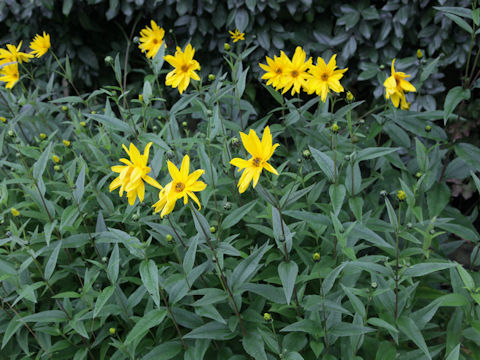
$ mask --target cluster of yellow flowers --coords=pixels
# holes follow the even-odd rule
[[[330,91],[331,90],[339,94],[345,90],[340,83],[340,80],[348,69],[337,69],[336,60],[336,53],[332,56],[327,65],[323,58],[317,57],[317,64],[313,65],[311,56],[307,61],[305,51],[298,45],[292,58],[290,60],[282,50],[280,56],[273,59],[266,57],[267,64],[259,64],[262,69],[266,72],[261,78],[267,81],[267,85],[271,85],[277,90],[282,90],[282,94],[291,89],[291,95],[298,93],[302,90],[310,94],[315,93],[320,96],[322,101],[325,102]],[[402,72],[396,72],[394,68],[395,59],[393,59],[391,67],[391,76],[386,79],[384,86],[386,89],[385,98],[391,100],[395,107],[401,106],[401,109],[409,110],[410,106],[405,97],[405,92],[415,92],[416,88],[410,83],[404,79],[410,76]]]
[[[13,87],[19,79],[18,63],[27,62],[34,56],[38,58],[42,56],[47,52],[51,45],[50,40],[50,35],[43,32],[43,36],[37,34],[31,42],[29,47],[33,50],[29,53],[21,52],[22,40],[18,46],[11,44],[6,44],[6,49],[0,47],[0,81],[6,83],[5,87],[9,89],[13,88]]]
[[[153,205],[155,213],[161,212],[162,218],[173,211],[177,200],[182,198],[186,206],[189,196],[201,209],[201,204],[195,193],[202,191],[207,187],[206,183],[198,180],[205,171],[201,169],[190,172],[190,159],[188,155],[184,156],[179,170],[171,161],[167,162],[168,170],[172,180],[164,188],[157,181],[148,175],[152,169],[147,166],[149,152],[152,142],[146,145],[142,155],[132,142],[129,147],[122,145],[130,159],[119,159],[124,165],[111,166],[112,171],[120,174],[111,183],[109,187],[110,192],[118,188],[121,198],[126,191],[129,204],[133,205],[137,197],[143,202],[145,195],[145,182],[159,189],[159,201]],[[264,130],[261,142],[255,131],[251,129],[248,135],[240,131],[241,138],[246,151],[252,156],[248,160],[237,158],[232,159],[230,163],[238,168],[238,172],[244,170],[238,182],[239,193],[244,193],[253,179],[253,187],[256,186],[263,169],[278,175],[277,170],[267,162],[279,144],[272,144],[272,136],[268,125]]]

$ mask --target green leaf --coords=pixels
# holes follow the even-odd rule
[[[267,360],[266,353],[264,347],[264,342],[261,335],[257,331],[253,332],[248,332],[246,336],[242,340],[242,344],[246,352],[256,360]]]
[[[62,7],[62,11],[63,15],[68,16],[70,13],[71,9],[73,5],[73,0],[64,0],[63,3]]]
[[[413,277],[424,276],[434,272],[439,271],[450,268],[455,267],[456,263],[446,262],[444,263],[421,263],[413,265],[406,269],[402,276],[407,277]]]
[[[124,133],[129,135],[133,135],[134,133],[132,129],[127,123],[112,116],[105,115],[101,114],[87,114],[86,116],[94,120],[112,130],[124,132]]]
[[[450,200],[450,190],[448,186],[444,183],[439,183],[437,181],[427,193],[427,201],[429,212],[430,217],[434,217],[440,215],[445,208],[448,204]]]
[[[470,170],[470,175],[471,175],[474,181],[477,191],[478,192],[480,193],[480,179],[471,171]]]
[[[117,82],[120,87],[123,87],[122,78],[121,64],[120,63],[119,54],[117,53],[115,57],[114,64],[114,71]]]
[[[458,344],[455,348],[451,350],[451,351],[448,355],[445,360],[458,360],[460,355],[460,344]]]
[[[31,322],[46,323],[55,322],[53,323],[68,321],[67,315],[62,311],[58,310],[47,310],[49,311],[44,311],[23,317],[23,322]]]
[[[162,308],[152,310],[147,313],[139,320],[128,334],[123,345],[127,346],[138,339],[142,337],[147,333],[150,328],[158,326],[163,320],[167,314],[167,310]]]
[[[319,166],[320,168],[325,174],[330,181],[330,182],[334,183],[335,181],[335,166],[333,160],[328,156],[324,153],[310,146],[309,147],[309,148],[313,157]]]
[[[439,59],[440,61],[440,56],[438,56],[438,57],[431,61],[425,66],[424,66],[420,76],[420,80],[422,83],[427,79],[428,79],[431,74],[436,71],[438,65]]]
[[[377,147],[369,147],[371,148],[367,148],[360,150],[355,158],[355,161],[358,162],[362,161],[369,160],[387,155],[398,150],[399,148]]]
[[[246,214],[250,213],[253,208],[256,204],[256,200],[246,204],[241,207],[236,209],[229,214],[222,222],[222,229],[228,229],[232,227],[245,217]]]
[[[197,248],[198,240],[198,236],[195,236],[192,240],[188,246],[188,249],[184,256],[183,265],[184,270],[187,275],[191,272],[195,261],[195,259]]]
[[[367,321],[368,324],[378,327],[381,327],[394,333],[398,333],[398,330],[392,325],[384,320],[383,320],[379,318],[369,318]]]
[[[93,317],[96,317],[113,294],[115,289],[115,287],[113,286],[109,286],[104,289],[103,290],[98,297],[96,302],[95,305],[94,313]]]
[[[331,203],[335,216],[339,214],[345,198],[346,192],[344,185],[340,184],[332,184],[329,188],[329,192]]]
[[[46,280],[49,280],[54,271],[57,262],[58,256],[60,250],[62,245],[62,241],[58,241],[57,244],[52,252],[48,261],[45,267],[44,276]]]
[[[1,348],[3,349],[10,339],[17,331],[23,324],[20,320],[19,322],[16,317],[15,317],[10,320],[10,321],[3,335],[2,343],[2,347]]]
[[[397,216],[388,198],[385,198],[385,201],[389,218],[390,222],[394,228],[394,229],[398,229],[398,221]]]
[[[466,288],[471,291],[474,291],[475,287],[475,283],[472,277],[468,272],[468,271],[464,269],[462,265],[458,264],[456,267],[459,274]]]
[[[75,187],[73,191],[73,196],[76,202],[79,204],[84,193],[85,172],[85,165],[84,163],[75,183]]]
[[[398,326],[401,332],[403,333],[413,342],[419,347],[429,360],[432,359],[422,334],[412,319],[406,316],[401,316],[397,321]]]
[[[350,289],[351,288],[345,287],[342,283],[341,286],[343,290],[349,299],[350,302],[356,314],[359,314],[364,319],[366,315],[366,311],[365,307],[359,297],[356,296]]]
[[[439,11],[446,13],[454,14],[455,15],[469,19],[472,19],[472,12],[469,8],[461,7],[442,7],[434,6],[433,8]]]
[[[346,336],[356,336],[375,331],[375,329],[361,325],[353,324],[352,323],[338,322],[331,327],[328,332],[330,334],[341,337]]]
[[[234,287],[238,288],[251,277],[260,269],[258,265],[265,252],[269,250],[272,247],[266,242],[261,248],[257,249],[249,256],[245,259],[240,262],[235,268],[232,274],[230,284]]]
[[[460,17],[451,13],[446,13],[445,15],[453,21],[460,27],[466,31],[470,34],[473,34],[473,30],[471,26],[464,20]]]
[[[120,261],[119,254],[119,249],[118,244],[115,244],[108,263],[107,272],[108,277],[112,284],[114,284],[117,282],[119,270],[119,265]]]
[[[145,81],[144,83],[142,95],[143,97],[143,101],[145,104],[149,104],[152,96],[152,87],[150,82],[149,81]]]
[[[281,262],[278,266],[278,272],[283,288],[287,304],[291,304],[290,303],[294,288],[296,279],[298,274],[298,266],[294,261],[290,260],[289,262]]]
[[[47,162],[49,158],[50,152],[53,142],[50,142],[49,144],[42,154],[33,166],[33,178],[38,181],[39,178],[42,177],[44,171],[46,167]]]
[[[473,167],[476,171],[480,171],[480,149],[472,144],[466,143],[461,143],[455,145],[454,149],[456,154],[469,165]]]
[[[185,335],[184,334],[184,338],[189,339],[201,339],[222,340],[226,340],[231,339],[235,336],[225,324],[220,323],[216,321],[212,321],[194,329],[190,332]]]
[[[449,117],[453,112],[459,103],[463,100],[468,100],[470,97],[470,90],[464,89],[460,86],[458,86],[449,90],[449,91],[445,99],[444,106],[444,124],[445,126]]]
[[[140,264],[139,272],[143,283],[148,292],[153,299],[157,307],[160,307],[160,298],[158,276],[158,270],[157,266],[153,260],[145,261]]]

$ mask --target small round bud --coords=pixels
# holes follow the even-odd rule
[[[212,110],[208,109],[207,109],[206,113],[208,116],[212,116],[213,114]]]
[[[158,131],[158,127],[159,126],[155,125],[151,128],[155,131]]]
[[[114,61],[113,57],[111,56],[106,56],[104,59],[105,64],[108,65],[112,65]]]
[[[135,232],[134,231],[130,231],[129,234],[130,236],[134,236],[135,234]]]
[[[371,287],[375,289],[376,287],[377,289],[378,284],[376,282],[372,282],[371,285]]]
[[[80,126],[84,127],[88,126],[87,125],[85,121],[81,121],[80,124]]]
[[[407,228],[410,229],[413,227],[413,224],[410,222],[407,223]]]
[[[174,152],[170,150],[168,151],[167,151],[166,155],[167,159],[171,160],[172,159],[174,158]]]
[[[43,141],[46,137],[47,139],[47,135],[45,133],[41,133],[40,132],[39,136]]]
[[[2,123],[6,123],[7,121],[7,119],[5,117],[1,116],[0,115],[0,120]]]
[[[171,242],[173,239],[172,235],[168,234],[166,236],[166,240],[167,242]]]
[[[69,140],[64,140],[66,139],[62,140],[62,143],[65,145],[63,146],[69,147],[71,143]]]
[[[384,190],[383,189],[380,193],[381,196],[386,197],[387,196],[387,192]]]
[[[113,335],[116,333],[116,329],[112,327],[113,328],[109,328],[109,332],[112,336]]]
[[[406,193],[402,190],[398,190],[397,193],[397,199],[400,201],[404,201],[406,198]]]
[[[283,243],[284,241],[285,243],[285,239],[284,236],[281,235],[279,238],[279,242]]]
[[[162,115],[158,115],[160,116],[157,116],[157,119],[161,121],[163,119]]]
[[[213,74],[209,74],[208,76],[208,80],[210,81],[214,81],[216,78],[217,77]]]
[[[385,65],[383,64],[382,64],[378,67],[382,70],[386,69],[385,68]]]
[[[417,49],[416,54],[417,58],[419,59],[423,58],[423,53],[421,49]]]
[[[56,155],[54,154],[52,157],[52,161],[53,159],[54,163],[58,163],[60,162],[60,158]]]
[[[68,109],[69,108],[65,105],[64,104],[61,108],[62,111],[66,112]]]
[[[350,92],[352,91],[348,91],[346,95],[346,100],[350,102],[354,100],[354,95]]]
[[[54,170],[58,172],[59,171],[61,170],[61,166],[59,165],[55,165],[54,168]]]
[[[359,141],[359,140],[358,136],[355,135],[353,136],[351,141],[353,142],[351,143],[358,143]]]
[[[315,252],[312,257],[315,262],[318,262],[320,259],[320,254],[317,252]]]
[[[15,136],[15,134],[13,130],[10,130],[7,132],[8,136],[13,137]]]
[[[108,257],[102,257],[102,259],[101,259],[103,263],[106,263],[108,259],[106,258]]]
[[[301,164],[300,163],[302,162],[302,159],[301,158],[297,158],[297,163]]]
[[[14,217],[20,216],[20,211],[19,211],[15,208],[11,208],[11,212]]]
[[[338,132],[339,128],[338,124],[337,123],[333,123],[333,125],[331,127],[332,132],[334,132],[334,133]]]
[[[189,124],[185,121],[182,122],[182,127],[187,127],[188,125]]]
[[[137,214],[133,214],[132,216],[132,220],[135,221],[137,221],[139,217]]]
[[[229,51],[231,47],[230,48],[230,44],[226,43],[224,43],[224,50]]]
[[[263,314],[264,320],[267,321],[271,321],[272,317],[271,319],[271,314],[267,312]]]
[[[7,237],[11,237],[12,235],[11,231],[7,231],[6,234]]]
[[[415,176],[417,177],[415,178],[419,178],[423,175],[422,174],[421,172],[417,172]]]
[[[140,38],[137,36],[136,36],[132,39],[134,43],[139,44],[140,42]]]
[[[15,156],[18,158],[22,157],[21,156],[21,153],[20,152],[16,152]]]
[[[425,131],[428,132],[429,132],[433,129],[432,128],[430,125],[426,125],[425,127]]]
[[[169,29],[169,33],[172,34],[173,33],[173,29]]]
[[[310,150],[307,149],[302,152],[302,156],[306,159],[309,159],[310,158],[312,154],[311,154]]]
[[[365,120],[364,119],[360,119],[358,122],[360,123],[358,124],[364,124],[365,122]]]
[[[239,144],[239,139],[237,137],[233,137],[231,140],[231,144],[234,146],[238,146]]]
[[[429,233],[431,234],[429,235],[434,235],[435,234],[435,230],[433,229],[431,229]]]
[[[345,155],[344,158],[345,161],[349,162],[351,159],[350,155]]]
[[[216,229],[213,225],[211,228],[210,226],[210,231],[212,234],[216,232]]]
[[[226,202],[223,207],[225,211],[226,210],[227,211],[231,210],[232,206],[232,203],[230,202]]]
[[[93,110],[92,109],[91,114],[96,114],[96,112],[97,111]]]
[[[138,96],[138,100],[141,102],[143,102],[143,94],[139,94]]]

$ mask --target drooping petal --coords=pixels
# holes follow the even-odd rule
[[[231,160],[230,163],[232,165],[239,168],[238,171],[240,171],[245,168],[249,166],[250,166],[250,162],[246,160],[239,158],[235,158]]]
[[[257,169],[256,167],[253,173],[253,187],[254,189],[257,184],[263,168],[262,167],[258,167]]]
[[[198,198],[192,191],[189,191],[187,192],[189,197],[192,198],[192,199],[198,206],[199,211],[201,209],[201,205]]]
[[[142,179],[146,182],[152,186],[153,186],[161,190],[163,187],[154,179],[149,176],[146,176]]]
[[[263,165],[264,169],[276,175],[279,175],[276,169],[270,164],[266,162]]]

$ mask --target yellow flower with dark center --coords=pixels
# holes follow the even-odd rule
[[[245,37],[245,33],[241,32],[237,29],[234,30],[236,31],[229,31],[230,35],[231,33],[231,38],[232,38],[234,43],[235,43],[240,40],[245,40],[244,35]]]
[[[304,50],[299,46],[296,49],[291,61],[289,60],[285,73],[285,77],[284,86],[282,94],[286,92],[291,88],[292,88],[291,94],[292,96],[296,93],[300,93],[301,88],[306,86],[308,79],[312,76],[306,71],[311,67],[312,63],[312,58],[306,59],[306,54]]]
[[[142,52],[147,52],[147,58],[154,58],[164,41],[164,36],[165,32],[163,28],[158,27],[155,21],[151,20],[151,28],[147,26],[139,32],[141,36],[139,40],[141,44],[139,46]]]
[[[327,65],[322,57],[317,57],[317,65],[311,66],[309,71],[312,76],[307,82],[306,87],[308,94],[315,93],[320,96],[322,101],[325,102],[328,94],[331,90],[338,93],[345,91],[343,87],[340,83],[340,80],[348,69],[349,68],[341,69],[336,69],[336,54],[329,59],[329,61]]]
[[[391,67],[391,76],[387,78],[383,84],[386,90],[385,97],[387,99],[391,99],[394,106],[398,108],[401,104],[401,109],[408,110],[411,104],[407,102],[405,96],[405,92],[416,92],[416,89],[411,83],[404,79],[411,76],[401,72],[396,72],[394,68],[395,59],[393,59]]]
[[[257,185],[260,175],[264,169],[278,176],[277,170],[267,162],[271,157],[279,144],[272,145],[272,136],[268,125],[264,130],[261,142],[255,131],[251,129],[248,135],[240,131],[240,133],[243,144],[246,150],[252,157],[248,160],[238,158],[234,158],[229,163],[239,168],[238,171],[244,170],[238,182],[239,192],[244,193],[253,179],[253,188]]]
[[[19,211],[15,208],[11,208],[11,212],[14,217],[16,217],[20,215],[21,214],[20,211]]]
[[[151,142],[146,145],[143,156],[139,151],[131,142],[129,149],[122,143],[123,148],[129,156],[130,160],[121,157],[120,161],[126,165],[124,166],[120,165],[112,166],[111,169],[114,172],[119,173],[119,176],[113,180],[109,187],[110,192],[120,187],[119,193],[121,198],[123,196],[123,192],[127,191],[127,196],[129,204],[134,205],[137,195],[141,202],[144,199],[145,189],[144,181],[153,186],[162,190],[162,186],[154,179],[147,175],[151,170],[151,168],[147,166],[149,152],[152,142]]]
[[[3,64],[10,62],[20,62],[18,63],[27,62],[34,56],[32,54],[24,53],[20,51],[22,45],[22,41],[21,40],[19,44],[16,48],[13,44],[8,44],[6,45],[7,49],[0,49],[0,65]]]
[[[199,192],[204,190],[207,185],[203,182],[198,180],[205,171],[201,169],[193,171],[190,175],[189,170],[190,160],[188,155],[185,155],[182,161],[180,170],[169,160],[167,164],[172,181],[165,186],[159,193],[159,201],[153,205],[155,213],[160,212],[162,218],[172,212],[175,206],[177,200],[183,198],[185,206],[188,202],[188,196],[197,204],[199,209],[201,209],[201,205],[197,197],[193,192]]]
[[[32,50],[31,54],[35,55],[38,59],[42,56],[48,51],[51,46],[50,37],[50,35],[44,32],[43,31],[43,36],[36,34],[33,40],[30,44],[30,47]]]
[[[5,87],[8,89],[14,88],[13,87],[19,79],[18,63],[14,63],[9,65],[4,65],[4,66],[0,68],[0,81],[6,83]]]
[[[176,69],[167,74],[165,84],[174,88],[178,88],[181,95],[190,83],[190,79],[199,80],[201,79],[194,70],[200,70],[200,64],[195,60],[193,58],[195,50],[189,43],[183,53],[180,47],[176,48],[175,56],[168,55],[163,58]]]
[[[286,72],[289,65],[290,61],[286,55],[282,50],[280,57],[274,56],[273,60],[267,56],[266,58],[267,62],[267,65],[260,63],[259,66],[267,72],[262,76],[262,79],[267,80],[267,85],[271,85],[277,90],[283,88],[286,78]]]

